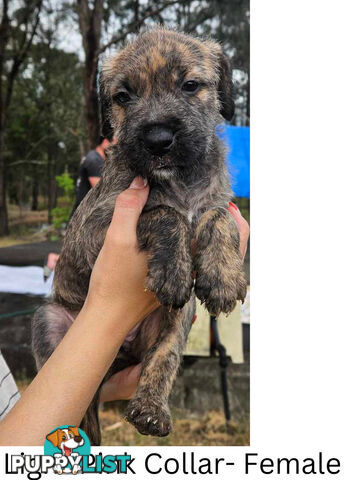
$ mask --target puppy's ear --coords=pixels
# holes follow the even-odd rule
[[[221,107],[220,108],[220,113],[226,120],[231,121],[234,115],[235,105],[234,106],[233,93],[232,68],[230,62],[227,56],[220,52],[219,57],[219,74],[218,93]]]
[[[74,426],[70,426],[69,429],[73,434],[75,436],[79,436],[80,434],[78,428],[79,427]]]
[[[111,141],[113,137],[113,129],[111,123],[111,113],[112,103],[110,98],[105,91],[105,88],[103,83],[103,79],[99,72],[97,80],[99,101],[99,108],[101,131],[101,135]]]
[[[111,141],[113,137],[113,129],[111,125],[111,119],[110,121],[111,113],[111,101],[109,97],[108,99],[104,93],[100,93],[99,99],[100,105],[100,113],[101,131],[101,135]]]
[[[56,447],[58,446],[58,430],[57,430],[53,432],[52,433],[47,435],[46,438],[48,440]]]

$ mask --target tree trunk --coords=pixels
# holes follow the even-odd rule
[[[0,236],[7,235],[9,231],[6,197],[7,190],[6,169],[3,152],[3,137],[6,124],[7,114],[11,101],[14,83],[19,71],[20,67],[25,59],[32,44],[39,22],[42,4],[42,0],[35,2],[25,2],[25,8],[23,9],[22,22],[17,25],[18,31],[24,31],[24,36],[20,42],[19,49],[12,51],[13,45],[11,45],[10,55],[7,54],[6,49],[10,36],[10,27],[11,23],[8,14],[8,10],[9,0],[3,0],[2,5],[2,17],[0,25]],[[8,74],[6,74],[6,88],[4,88],[4,67],[7,61],[11,66]],[[32,16],[32,30],[28,29],[28,22]]]
[[[53,201],[53,208],[56,208],[58,204],[58,187],[56,179],[56,170],[53,177],[52,191]]]
[[[90,2],[87,0],[77,0],[77,4],[80,32],[82,36],[82,40],[85,56],[84,86],[85,94],[85,111],[87,126],[87,133],[89,148],[95,148],[99,141],[100,132],[98,99],[97,88],[97,76],[98,54],[101,36],[101,29],[103,17],[103,0],[94,0]]]
[[[47,169],[47,196],[48,202],[47,200],[48,212],[48,222],[51,226],[52,222],[52,210],[54,207],[54,199],[53,178],[53,168],[51,155],[50,154],[48,158]]]
[[[34,170],[34,174],[32,186],[32,201],[31,210],[33,211],[37,211],[38,209],[38,202],[39,188],[39,184],[37,176],[37,172],[35,168]]]
[[[7,190],[6,173],[6,169],[4,160],[3,155],[3,133],[4,132],[0,131],[0,236],[4,236],[9,234],[8,213],[7,209],[6,194]]]
[[[91,59],[86,61],[85,66],[85,77],[84,81],[85,87],[85,111],[87,123],[87,129],[88,145],[89,149],[95,148],[99,143],[100,132],[99,117],[99,107],[97,89],[97,64],[98,63]]]

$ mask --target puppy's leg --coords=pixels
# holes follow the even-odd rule
[[[242,262],[239,251],[239,233],[235,222],[229,212],[223,209],[213,209],[205,212],[201,218],[196,231],[196,238],[197,246],[194,261],[194,269],[196,273],[195,292],[198,298],[204,302],[209,312],[213,315],[217,315],[221,312],[229,313],[234,309],[237,300],[243,300],[246,295],[246,282],[243,271]]]
[[[36,363],[38,371],[48,359],[56,348],[72,324],[78,312],[70,312],[60,305],[52,303],[41,306],[35,313],[32,320],[32,349]]]
[[[190,297],[193,283],[192,274],[192,261],[190,251],[190,240],[189,225],[186,219],[174,209],[166,206],[161,206],[142,215],[139,221],[137,230],[140,249],[146,251],[148,255],[148,269],[147,288],[155,293],[162,305],[175,308],[182,308]]]
[[[169,312],[163,308],[159,334],[156,342],[153,347],[148,350],[142,362],[142,370],[137,390],[134,398],[129,402],[126,412],[126,419],[135,426],[139,432],[145,435],[165,436],[169,434],[172,428],[172,423],[168,404],[168,400],[186,342],[195,310],[194,294],[191,301],[179,312]]]

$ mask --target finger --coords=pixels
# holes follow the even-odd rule
[[[111,232],[121,238],[127,238],[128,235],[135,235],[138,219],[147,200],[149,192],[149,188],[147,185],[147,181],[140,177],[136,177],[133,181],[128,189],[119,194],[116,200],[112,221],[110,227]]]
[[[240,237],[240,253],[243,260],[245,256],[247,249],[247,245],[250,231],[248,223],[245,219],[241,214],[240,210],[238,208],[233,202],[229,202],[228,212],[230,212],[236,223],[239,231]]]
[[[119,379],[128,384],[132,384],[136,382],[137,382],[140,376],[142,365],[140,362],[139,364],[135,365],[133,365],[122,370],[115,375],[119,375]]]
[[[229,205],[228,210],[231,214],[235,221],[238,227],[240,234],[244,234],[247,230],[249,231],[248,223],[247,222],[236,205],[229,201]]]
[[[128,367],[113,375],[102,387],[100,397],[100,401],[111,401],[124,399],[128,399],[132,397],[137,387],[142,365],[138,364],[139,365]]]
[[[234,219],[238,221],[239,220],[242,218],[243,218],[240,211],[237,206],[237,205],[232,202],[229,202],[229,204],[228,211],[230,212]]]
[[[241,230],[244,232],[249,232],[249,227],[248,223],[241,213],[237,206],[231,202],[229,202],[229,205],[228,210],[231,214],[236,222],[240,231]]]

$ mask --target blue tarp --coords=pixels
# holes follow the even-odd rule
[[[223,125],[218,127],[217,132],[218,136],[224,140],[228,148],[227,161],[228,168],[232,181],[232,188],[236,197],[250,198],[250,127],[239,127]]]

